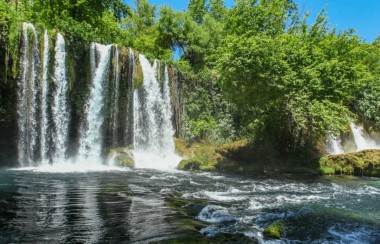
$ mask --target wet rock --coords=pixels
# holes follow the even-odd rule
[[[127,147],[128,148],[115,148],[110,150],[107,161],[109,165],[112,164],[116,166],[123,167],[134,167],[135,165],[134,159],[133,159],[131,150]]]

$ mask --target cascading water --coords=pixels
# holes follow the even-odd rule
[[[328,145],[327,152],[330,154],[339,154],[344,153],[344,151],[341,144],[341,140],[336,137],[337,136],[330,135],[328,141],[327,140]]]
[[[93,68],[93,75],[92,84],[90,90],[90,94],[85,107],[85,117],[82,125],[79,145],[78,158],[79,162],[89,164],[99,164],[101,161],[102,139],[101,127],[103,123],[104,118],[102,113],[102,109],[104,105],[104,95],[103,90],[106,77],[107,78],[109,67],[111,45],[104,45],[93,43],[91,46],[91,53],[95,54],[91,56],[91,64],[95,64]],[[97,63],[94,56],[98,56],[98,61]]]
[[[39,117],[38,112],[40,107],[39,100],[39,85],[40,87],[39,72],[40,61],[38,40],[34,26],[28,23],[23,23],[23,37],[21,45],[20,70],[20,77],[18,83],[17,99],[18,101],[17,105],[18,123],[18,161],[21,166],[31,166],[38,160],[40,156],[38,152],[39,147],[38,143],[38,138],[40,129],[40,125],[38,122]],[[28,38],[30,37],[34,38],[31,40]]]
[[[41,124],[41,144],[40,148],[41,152],[41,160],[42,164],[46,164],[49,162],[48,157],[49,142],[48,137],[49,133],[48,132],[48,91],[48,70],[49,70],[48,66],[50,57],[49,54],[49,39],[47,30],[45,30],[44,37],[43,65],[42,68],[43,69],[42,82],[41,100],[42,102],[41,115],[42,119]]]
[[[364,136],[363,127],[361,126],[355,125],[354,123],[350,123],[350,125],[353,135],[354,139],[357,149],[357,151],[368,149],[380,149],[380,145],[377,145],[376,142],[369,138],[367,138]]]
[[[66,71],[66,58],[65,43],[64,39],[62,35],[58,33],[56,38],[55,55],[53,82],[55,89],[53,93],[53,97],[52,110],[53,117],[52,117],[54,126],[53,133],[53,137],[54,153],[52,158],[54,163],[58,163],[64,161],[66,157],[67,143],[68,139],[69,123],[69,117],[67,97],[68,89],[68,83]]]
[[[102,162],[102,154],[107,147],[134,144],[133,155],[136,167],[157,168],[171,168],[176,166],[180,159],[175,153],[175,148],[173,139],[174,131],[172,123],[172,115],[168,69],[159,69],[159,63],[155,61],[153,67],[143,55],[139,55],[144,81],[139,89],[134,89],[135,69],[137,68],[133,51],[129,49],[129,55],[127,59],[120,58],[118,48],[111,45],[104,45],[93,43],[90,49],[90,72],[91,85],[79,130],[76,163],[80,170],[85,169],[88,165],[99,166]],[[68,158],[69,144],[69,133],[76,125],[70,126],[71,121],[68,95],[69,91],[68,73],[66,63],[67,57],[64,37],[58,33],[55,40],[54,55],[50,56],[49,50],[51,45],[47,30],[43,36],[43,52],[41,61],[37,34],[33,25],[24,22],[22,35],[20,65],[20,74],[17,93],[18,102],[17,106],[19,134],[18,157],[21,166],[42,166],[48,170],[67,170],[67,163],[73,167],[72,160]],[[118,60],[122,60],[128,65],[121,65]],[[111,52],[113,60],[111,64]]]
[[[175,149],[173,140],[174,130],[171,121],[171,112],[169,86],[169,80],[167,71],[165,68],[165,78],[162,91],[157,80],[157,60],[152,67],[149,61],[140,53],[139,58],[142,67],[143,77],[143,83],[141,87],[134,92],[134,158],[136,167],[145,168],[168,168],[175,167],[181,158],[175,154]]]

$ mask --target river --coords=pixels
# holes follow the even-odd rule
[[[292,176],[272,177],[235,175],[218,173],[170,171],[161,171],[150,169],[116,170],[110,169],[86,172],[45,172],[37,168],[21,169],[0,169],[0,239],[0,243],[140,243],[163,242],[176,239],[184,230],[176,219],[180,211],[167,202],[174,195],[181,200],[190,202],[195,214],[190,219],[201,224],[197,232],[211,242],[212,238],[220,233],[240,233],[247,237],[244,242],[275,243],[380,243],[380,180],[375,178],[336,177],[302,178]],[[281,218],[284,222],[286,227],[284,238],[278,240],[270,240],[263,237],[263,231],[266,226]]]

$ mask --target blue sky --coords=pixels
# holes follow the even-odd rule
[[[311,24],[321,9],[326,5],[326,8],[331,26],[336,26],[338,30],[355,29],[357,34],[361,36],[364,41],[371,42],[380,34],[380,0],[294,0],[299,6],[300,11],[306,12],[310,13],[309,23]],[[148,0],[150,3],[158,6],[163,5],[168,5],[177,10],[184,10],[187,6],[188,0]],[[234,0],[225,0],[226,6],[229,7],[233,5]],[[131,4],[135,0],[124,0],[127,4]]]

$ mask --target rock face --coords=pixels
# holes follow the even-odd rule
[[[134,167],[135,165],[134,159],[133,159],[131,150],[128,148],[113,148],[115,149],[110,149],[110,150],[107,161],[109,165],[113,165],[121,167]]]
[[[324,156],[319,160],[320,170],[321,173],[326,175],[333,174],[342,174],[362,176],[373,176],[380,177],[380,150],[371,149],[373,150],[363,150],[358,152],[352,153],[333,155],[328,155]]]

